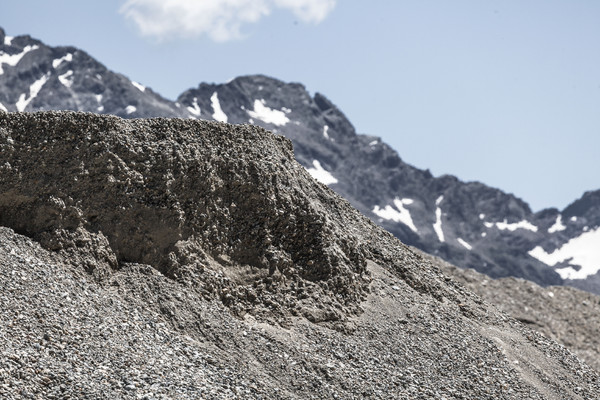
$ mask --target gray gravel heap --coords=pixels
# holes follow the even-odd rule
[[[133,262],[151,265],[169,277],[194,284],[210,298],[220,297],[239,313],[256,310],[258,306],[278,309],[283,316],[301,314],[315,321],[342,319],[345,314],[355,313],[366,292],[364,248],[355,237],[340,234],[346,222],[340,216],[347,214],[351,207],[345,202],[335,202],[327,189],[314,183],[301,166],[294,161],[290,142],[251,125],[234,128],[225,124],[164,119],[123,121],[117,117],[52,112],[33,114],[13,114],[0,120],[4,143],[1,172],[4,177],[0,197],[0,224],[35,238],[46,248],[68,252],[94,276],[104,277],[121,262]]]
[[[511,278],[494,279],[470,269],[462,269],[452,265],[440,259],[429,256],[444,273],[455,279],[493,305],[525,324],[562,344],[591,366],[600,372],[600,338],[598,334],[600,330],[600,296],[574,288],[566,286],[553,286],[543,287],[525,279]]]
[[[288,141],[256,127],[194,121],[158,119],[125,121],[118,118],[78,113],[0,114],[0,226],[0,290],[0,398],[263,398],[473,398],[583,399],[600,398],[598,375],[566,349],[501,312],[441,273],[428,259],[410,249],[365,218],[325,186],[314,181],[295,161]]]

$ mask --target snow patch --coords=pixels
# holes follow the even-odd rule
[[[439,206],[443,200],[445,196],[441,195],[436,199],[435,203],[436,205],[436,221],[433,225],[434,230],[440,242],[444,242],[445,241],[444,234],[442,228],[442,221],[441,219],[442,215],[442,211],[440,207]]]
[[[60,75],[58,78],[61,83],[66,87],[69,88],[72,86],[73,82],[73,77],[72,79],[73,72],[71,69],[64,74]]]
[[[369,146],[374,146],[378,144],[378,140],[373,140],[375,141],[371,141],[369,144]]]
[[[103,98],[103,95],[101,94],[96,94],[95,97],[98,104],[100,104]],[[104,110],[104,106],[100,105],[97,107],[97,111],[99,112],[103,112]]]
[[[465,241],[461,238],[457,238],[458,243],[465,247],[468,251],[472,250],[472,246],[467,242]]]
[[[392,201],[396,208],[394,209],[391,205],[387,205],[382,209],[377,205],[373,208],[372,212],[381,218],[388,220],[391,220],[395,222],[401,222],[410,228],[413,232],[417,232],[417,229],[414,223],[411,215],[409,210],[404,207],[404,205],[409,205],[413,203],[413,200],[408,198],[402,199],[396,198]]]
[[[479,219],[482,220],[485,218],[485,214],[481,213],[480,215],[479,213]]]
[[[142,92],[145,92],[146,88],[146,87],[137,82],[133,81],[131,81],[131,84],[135,87]]]
[[[11,36],[5,36],[4,41],[4,45],[9,46],[11,46],[12,40],[15,38]]]
[[[486,237],[487,235],[487,233],[486,232],[482,232],[481,235],[481,237]]]
[[[562,218],[560,214],[559,214],[554,224],[548,229],[548,233],[553,233],[565,230],[567,228],[566,227],[562,222]]]
[[[323,168],[318,160],[313,160],[313,168],[307,168],[308,173],[315,179],[320,182],[326,185],[334,184],[338,182],[338,181],[331,173],[327,171]]]
[[[281,110],[285,113],[287,114],[291,113],[292,110],[288,108],[284,107],[283,106]]]
[[[214,92],[210,98],[212,107],[214,112],[213,111],[212,117],[216,120],[222,122],[227,122],[228,118],[221,108],[217,92]]]
[[[576,216],[572,216],[570,219],[571,222],[575,222],[577,221],[577,217]]]
[[[259,100],[254,100],[254,110],[247,110],[247,112],[252,118],[259,119],[266,123],[272,124],[278,126],[283,126],[287,124],[290,120],[283,111],[272,109],[266,106],[266,103],[264,99]]]
[[[38,94],[50,76],[50,73],[47,73],[37,80],[30,86],[29,91],[29,97],[27,97],[25,93],[21,94],[16,104],[17,110],[21,112],[24,111],[27,106]]]
[[[576,270],[572,267],[568,267],[556,269],[556,272],[564,279],[584,279],[600,271],[600,227],[584,233],[577,237],[573,238],[551,253],[547,253],[540,245],[529,251],[529,255],[549,266],[554,266],[559,263],[567,261],[569,264],[579,266],[580,270]]]
[[[53,60],[52,65],[55,70],[58,66],[64,62],[71,62],[73,58],[73,57],[72,53],[69,53],[64,56],[60,58],[56,59]]]
[[[517,229],[524,229],[532,231],[537,233],[538,227],[525,220],[520,221],[516,223],[508,223],[506,219],[504,219],[503,222],[484,222],[484,226],[488,228],[493,228],[494,226],[500,230],[505,230],[514,231]]]
[[[524,229],[529,230],[533,232],[537,232],[538,228],[536,226],[525,220],[520,221],[516,223],[507,223],[507,222],[506,218],[503,222],[496,222],[496,227],[501,230],[505,230],[514,231],[517,229]]]
[[[329,128],[328,125],[324,125],[323,130],[323,135],[326,139],[330,139],[329,134],[328,136],[328,132]]]
[[[6,64],[10,66],[16,66],[23,57],[29,52],[39,48],[39,46],[35,45],[29,45],[24,47],[21,53],[12,55],[7,54],[0,50],[0,75],[4,73],[2,66],[2,64]]]
[[[0,110],[7,112],[8,112],[8,111],[5,106],[1,103],[0,104]]]
[[[132,105],[128,105],[125,110],[126,114],[130,114],[134,113],[137,109],[136,107]]]
[[[437,207],[436,210],[436,221],[433,225],[434,230],[440,242],[444,242],[445,241],[444,234],[442,228],[442,222],[441,218],[442,214],[441,208]]]
[[[197,97],[194,97],[192,104],[192,106],[188,106],[187,109],[190,113],[196,116],[200,116],[201,112],[201,110],[197,102]]]

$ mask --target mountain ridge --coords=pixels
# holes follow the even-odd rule
[[[296,158],[313,176],[349,200],[353,206],[406,243],[463,267],[469,267],[493,277],[517,276],[545,285],[567,284],[600,293],[600,257],[597,250],[587,248],[585,257],[578,256],[581,247],[594,240],[600,229],[600,190],[588,192],[561,211],[550,208],[533,213],[527,203],[515,196],[479,182],[463,182],[451,175],[433,176],[430,172],[405,163],[395,150],[374,136],[358,134],[345,114],[323,95],[317,92],[312,97],[301,83],[287,83],[262,75],[238,77],[225,84],[201,84],[182,93],[174,102],[163,98],[136,82],[109,71],[82,51],[66,47],[50,48],[24,35],[2,43],[0,50],[10,62],[1,64],[5,71],[0,77],[0,105],[9,111],[24,110],[69,109],[113,114],[127,118],[154,116],[209,119],[239,124],[256,124],[292,139]],[[15,56],[22,56],[14,66]]]

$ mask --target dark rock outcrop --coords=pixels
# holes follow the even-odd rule
[[[102,262],[87,269],[100,276],[123,262],[149,264],[168,276],[200,280],[206,291],[221,296],[240,307],[241,302],[264,302],[263,291],[273,290],[278,299],[267,302],[279,306],[296,301],[288,312],[305,314],[312,320],[339,320],[340,310],[354,310],[366,293],[366,250],[363,240],[346,236],[348,219],[358,223],[362,218],[347,203],[335,201],[327,187],[314,184],[308,173],[294,161],[290,142],[252,125],[234,126],[210,122],[159,119],[123,121],[115,117],[68,113],[6,114],[0,115],[0,131],[2,135],[2,181],[0,185],[0,224],[39,240],[45,247],[53,250],[74,249]],[[319,304],[319,317],[302,308],[302,299],[310,296],[326,294],[330,306]],[[223,280],[210,275],[212,269],[223,273]]]

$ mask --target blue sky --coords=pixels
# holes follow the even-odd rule
[[[420,168],[429,168],[434,175],[453,174],[464,180],[477,180],[520,196],[536,210],[551,206],[562,208],[588,190],[600,189],[600,1],[511,0],[417,0],[409,1],[393,0],[114,0],[92,1],[70,0],[0,0],[0,25],[10,35],[30,34],[51,45],[74,45],[87,51],[114,71],[120,72],[172,99],[186,89],[204,82],[224,82],[238,75],[261,73],[287,81],[302,82],[311,93],[318,91],[330,98],[351,120],[359,132],[379,136],[398,151],[402,159]],[[180,13],[162,10],[159,5],[171,2]]]

